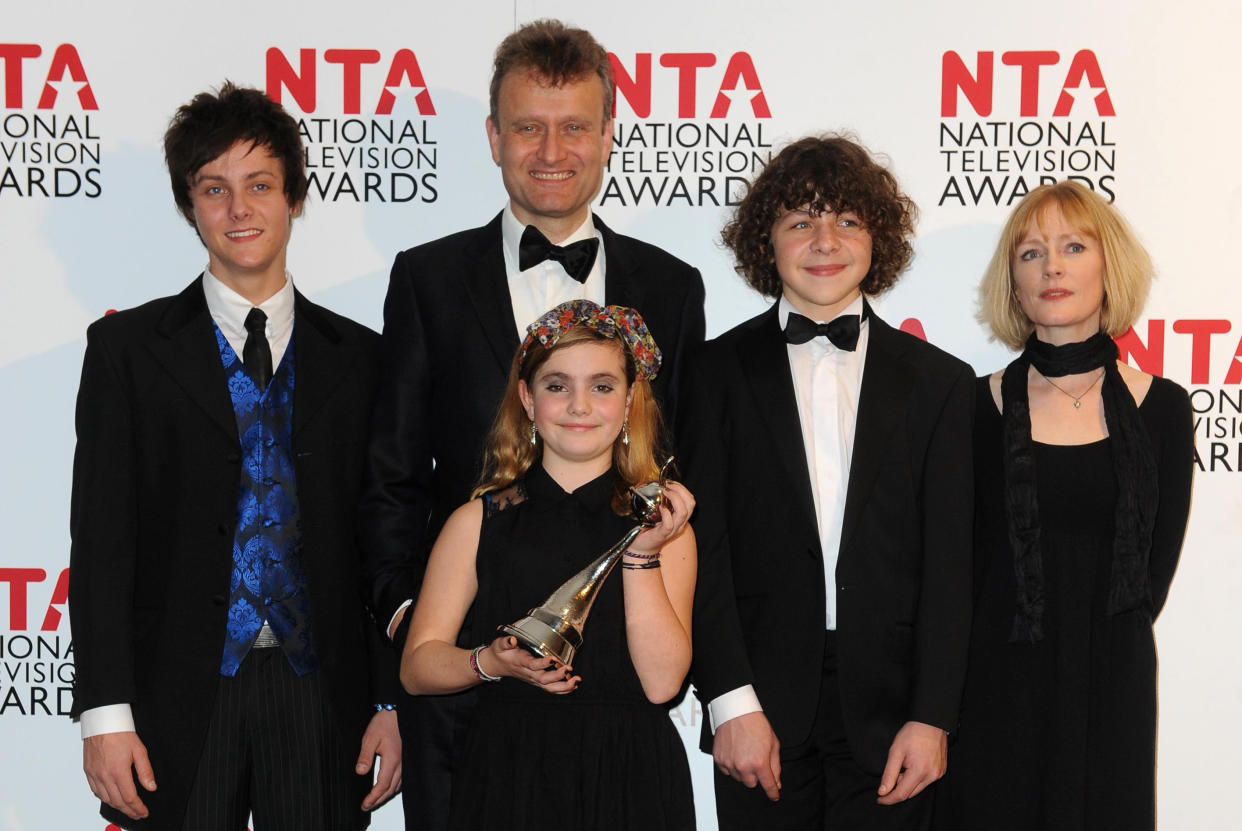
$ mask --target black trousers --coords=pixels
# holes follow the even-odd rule
[[[317,671],[298,678],[280,648],[256,648],[247,655],[234,677],[221,676],[208,732],[187,808],[183,831],[246,831],[248,816],[253,815],[253,831],[349,831],[367,826],[370,817],[359,809],[369,781],[353,772],[359,746],[347,746],[325,699]]]
[[[473,688],[455,694],[436,696],[411,696],[403,693],[397,711],[403,751],[403,779],[402,798],[406,831],[446,831],[448,824],[453,777],[466,744],[466,737],[477,700],[477,693]]]
[[[876,804],[879,777],[865,772],[855,762],[846,739],[840,701],[836,656],[836,632],[829,630],[825,642],[824,667],[816,718],[810,737],[799,745],[781,748],[781,800],[772,803],[761,788],[750,789],[716,769],[714,779],[717,814],[720,831],[767,831],[823,829],[827,831],[854,831],[858,829],[881,831],[925,831],[930,825],[934,785],[913,798],[892,806]]]

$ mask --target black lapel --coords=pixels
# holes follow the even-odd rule
[[[346,377],[357,356],[357,350],[351,347],[321,309],[295,290],[295,306],[293,344],[295,359],[294,408],[294,434],[299,433],[314,417],[327,402],[336,388]]]
[[[644,297],[643,284],[636,277],[638,265],[625,241],[604,224],[600,217],[594,216],[594,223],[602,238],[605,261],[605,303],[626,306],[637,309],[642,313]]]
[[[156,325],[156,332],[160,337],[151,341],[149,347],[156,358],[193,401],[236,442],[237,438],[236,420],[228,390],[226,377],[202,286],[202,275],[171,301],[167,309]]]
[[[755,320],[746,338],[738,341],[739,360],[743,375],[754,396],[757,410],[776,450],[777,459],[784,469],[783,481],[789,483],[791,496],[797,501],[798,514],[806,518],[810,525],[812,539],[818,540],[817,518],[795,392],[788,357],[787,346],[778,322],[778,305],[774,305],[768,313]]]
[[[862,508],[868,499],[887,448],[893,442],[891,437],[904,421],[913,380],[910,367],[903,357],[904,347],[898,333],[869,310],[869,332],[862,384],[860,393],[841,537],[841,552],[845,553],[858,524]]]
[[[474,234],[463,259],[464,268],[461,279],[488,343],[506,377],[519,345],[505,267],[501,229],[501,214],[493,220]]]

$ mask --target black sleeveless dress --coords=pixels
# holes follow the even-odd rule
[[[1004,500],[1002,420],[985,377],[978,386],[975,432],[975,611],[960,727],[950,752],[948,772],[937,799],[937,827],[945,831],[1093,831],[1097,829],[1152,830],[1155,823],[1156,654],[1151,622],[1166,597],[1182,540],[1189,504],[1193,451],[1191,415],[1186,393],[1172,382],[1156,377],[1139,410],[1153,446],[1158,469],[1159,504],[1149,563],[1150,604],[1112,615],[1107,612],[1117,490],[1109,439],[1072,447],[1033,443],[1042,543],[1045,597],[1044,638],[1036,643],[1009,642],[1017,604],[1013,554],[1008,538]]]
[[[514,678],[483,684],[468,735],[460,774],[454,777],[450,828],[465,830],[547,828],[693,830],[694,810],[689,771],[683,744],[665,709],[646,700],[629,656],[625,632],[622,575],[618,567],[601,588],[586,625],[573,670],[583,678],[580,688],[566,695],[552,695]],[[512,500],[486,502],[477,557],[478,590],[473,613],[477,631],[488,637],[499,626],[514,621],[545,600],[551,592],[622,538],[634,523],[610,510],[614,476],[611,471],[568,494],[536,463]]]

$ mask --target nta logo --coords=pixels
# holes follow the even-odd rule
[[[1190,383],[1196,385],[1209,384],[1212,361],[1212,339],[1214,335],[1226,335],[1232,330],[1232,323],[1227,319],[1179,319],[1172,322],[1173,333],[1190,336]],[[1133,364],[1140,370],[1156,375],[1165,375],[1164,357],[1165,353],[1166,323],[1165,319],[1150,319],[1147,325],[1147,337],[1145,342],[1133,328],[1116,340],[1123,360],[1133,359]],[[1242,385],[1242,340],[1238,340],[1222,383],[1226,385]]]
[[[314,113],[317,107],[317,72],[319,65],[316,49],[299,49],[299,69],[294,68],[288,57],[277,46],[266,51],[266,93],[277,103],[282,103],[282,92],[286,89],[303,113]],[[411,91],[420,115],[436,115],[435,109],[415,53],[408,49],[399,49],[391,58],[383,84],[378,88],[379,92],[374,109],[375,115],[390,115],[397,100],[397,93],[404,88]],[[322,56],[323,63],[341,66],[343,93],[342,112],[348,115],[361,114],[363,84],[362,79],[364,65],[380,63],[382,55],[377,49],[326,49]]]
[[[28,568],[4,567],[0,570],[0,584],[9,583],[9,615],[8,628],[13,631],[27,631],[29,627],[28,614],[28,586],[32,583],[41,583],[47,578],[47,572],[41,568]],[[62,570],[55,584],[40,626],[40,631],[49,632],[58,630],[63,613],[58,607],[65,605],[68,599],[69,569]]]
[[[56,106],[61,84],[65,84],[64,92],[72,92],[75,85],[79,105],[84,110],[97,110],[98,106],[90,83],[76,47],[66,43],[56,47],[41,88],[36,108],[42,110],[51,109]],[[39,44],[0,44],[0,74],[3,78],[4,104],[7,109],[19,109],[24,105],[24,61],[39,58],[44,52]],[[66,84],[66,73],[74,84]]]
[[[978,116],[987,117],[992,114],[994,102],[994,51],[977,52],[973,74],[961,55],[954,51],[946,51],[942,58],[941,117],[958,117],[958,92],[963,95]],[[1098,116],[1115,116],[1115,111],[1096,56],[1092,50],[1084,49],[1074,53],[1061,85],[1060,92],[1052,112],[1053,117],[1069,117],[1077,97],[1091,98]],[[1025,118],[1038,117],[1041,68],[1056,66],[1060,61],[1060,54],[1054,50],[1037,51],[1007,51],[1001,54],[1001,63],[1005,66],[1015,67],[1020,81],[1019,116]]]
[[[751,56],[745,52],[737,52],[730,57],[723,71],[709,118],[726,118],[735,100],[749,104],[754,118],[771,118],[771,113]],[[624,98],[637,118],[648,118],[652,113],[653,53],[636,53],[632,72],[628,70],[617,55],[610,53],[616,91],[612,109],[615,118],[618,99]],[[717,61],[716,54],[704,52],[673,52],[660,55],[659,65],[672,71],[675,76],[679,118],[694,118],[697,114],[697,97],[699,70],[714,67]]]

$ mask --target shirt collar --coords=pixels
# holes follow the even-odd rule
[[[782,332],[787,324],[789,315],[793,313],[802,314],[799,310],[794,307],[782,293],[778,302],[778,319]],[[863,310],[864,298],[861,294],[835,317],[853,314],[862,316]],[[815,320],[816,323],[827,323],[827,320]],[[866,325],[866,318],[861,321],[861,325]]]
[[[526,226],[519,221],[512,211],[511,203],[507,202],[502,214],[502,240],[507,261],[514,263],[519,261],[519,249],[521,238]],[[582,224],[567,238],[555,244],[561,246],[565,246],[578,241],[597,237],[598,233],[593,222],[593,215],[589,210],[586,217]]]
[[[215,277],[208,269],[204,269],[203,288],[209,313],[228,339],[240,338],[244,340],[246,333],[244,322],[254,304]],[[267,315],[265,333],[269,342],[287,341],[293,324],[295,294],[291,274],[286,270],[284,284],[277,292],[256,306]]]
[[[599,510],[610,504],[613,493],[616,476],[614,469],[610,469],[595,479],[585,483],[571,493],[567,493],[543,468],[541,461],[537,461],[528,471],[525,478],[525,486],[528,496],[546,505],[554,505],[568,499],[573,499],[589,510]]]

